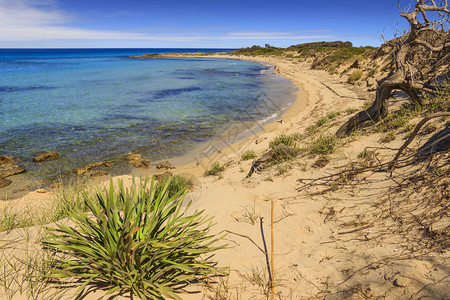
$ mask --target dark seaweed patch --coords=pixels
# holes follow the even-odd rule
[[[42,86],[31,86],[25,87],[7,86],[0,86],[0,93],[20,92],[26,91],[37,90],[47,90],[54,89],[54,87]]]
[[[159,99],[170,96],[175,96],[185,93],[202,90],[200,87],[188,87],[188,88],[168,89],[163,90],[155,92],[153,95],[153,96],[155,99]]]

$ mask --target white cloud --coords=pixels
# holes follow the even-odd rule
[[[297,35],[290,32],[239,32],[235,33],[228,33],[220,39],[227,39],[250,40],[293,40],[314,39],[322,39],[333,38],[333,35]]]
[[[35,2],[27,0],[0,0],[0,29],[7,30],[10,28],[28,28],[36,26],[44,26],[60,24],[65,24],[71,21],[71,17],[63,12],[53,9],[51,4],[41,3],[39,7],[34,6]]]
[[[39,6],[33,6],[37,3],[27,0],[0,0],[0,40],[7,41],[31,41],[47,39],[143,39],[147,37],[139,33],[133,33],[122,31],[94,30],[79,28],[68,25],[75,20],[74,18],[62,11],[53,8],[53,5],[43,5],[41,2]]]
[[[286,36],[297,36],[302,33],[303,34],[313,32],[330,32],[333,30],[324,29],[322,29],[317,30],[313,30],[293,31],[274,32],[266,31],[248,31],[232,32],[227,34],[227,35],[236,37],[239,36],[277,36],[281,38],[285,37]]]
[[[55,0],[0,0],[0,43],[3,45],[12,45],[25,42],[40,42],[62,40],[80,40],[139,41],[184,42],[200,42],[226,40],[291,40],[314,39],[324,39],[333,37],[329,35],[315,35],[299,34],[299,31],[281,32],[233,32],[220,35],[200,33],[187,32],[186,29],[180,30],[143,32],[137,29],[136,31],[104,30],[79,28],[73,25],[76,20],[74,16],[58,9]]]

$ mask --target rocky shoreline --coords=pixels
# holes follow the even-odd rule
[[[23,164],[24,161],[16,157],[5,155],[0,155],[0,200],[13,200],[19,198],[30,191],[43,190],[51,190],[59,187],[65,182],[69,182],[74,179],[85,178],[98,178],[103,181],[108,177],[132,173],[141,174],[150,171],[153,173],[158,173],[176,168],[172,163],[167,160],[157,161],[153,163],[150,159],[144,158],[141,154],[135,153],[114,158],[110,160],[96,161],[88,163],[64,173],[41,180],[33,180],[27,178],[27,169]],[[45,168],[46,162],[58,160],[61,154],[57,152],[45,152],[39,153],[29,161],[30,164]]]

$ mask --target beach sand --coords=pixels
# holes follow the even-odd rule
[[[204,210],[216,223],[212,230],[217,233],[226,230],[230,232],[224,240],[228,247],[215,253],[213,259],[223,267],[229,267],[229,275],[219,279],[208,288],[202,285],[193,285],[187,289],[196,294],[180,295],[184,299],[267,299],[267,276],[265,256],[246,236],[262,247],[260,219],[270,253],[271,215],[271,203],[274,209],[274,249],[275,291],[276,299],[362,299],[375,298],[398,299],[433,294],[450,297],[446,288],[449,283],[448,271],[449,266],[448,251],[439,254],[432,252],[416,256],[407,251],[407,242],[378,223],[380,209],[373,204],[394,185],[387,173],[372,174],[373,184],[359,186],[323,193],[324,186],[303,187],[305,180],[335,173],[356,159],[366,147],[377,146],[381,135],[357,136],[348,141],[330,156],[330,162],[323,168],[312,167],[318,157],[307,156],[284,165],[282,169],[275,167],[245,179],[253,161],[241,161],[241,154],[247,150],[253,150],[260,156],[269,149],[269,141],[281,134],[302,133],[320,118],[337,111],[342,112],[340,117],[328,123],[325,132],[332,133],[348,118],[343,112],[352,108],[360,109],[364,102],[373,96],[364,89],[347,84],[344,78],[317,70],[311,70],[308,63],[286,59],[256,57],[256,61],[273,64],[277,73],[291,80],[299,89],[296,102],[277,120],[265,126],[244,139],[234,143],[229,141],[234,137],[223,139],[221,147],[215,140],[190,155],[170,161],[177,168],[171,171],[175,174],[186,174],[195,177],[196,190],[188,196],[193,202],[192,209]],[[32,192],[20,199],[14,201],[16,208],[44,206],[54,196],[51,192],[43,193]],[[227,165],[221,179],[217,176],[204,176],[205,171],[215,160]],[[26,243],[22,229],[0,234],[0,240],[14,240],[21,245]],[[397,139],[379,151],[379,157],[388,159],[395,154],[391,149],[400,147],[402,139]],[[114,178],[131,183],[131,174]],[[212,55],[216,57],[234,59],[249,59],[244,57]],[[85,299],[93,299],[102,293],[90,293]],[[145,175],[148,171],[137,170],[136,174]],[[34,226],[28,230],[34,232],[38,229]],[[38,242],[30,238],[30,244]]]

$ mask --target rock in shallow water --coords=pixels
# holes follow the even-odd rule
[[[137,168],[146,168],[150,167],[150,160],[146,159],[142,159],[141,157],[141,159],[137,161],[133,161],[132,164]]]
[[[175,169],[175,167],[173,167],[169,161],[164,161],[166,162],[162,162],[156,165],[157,170],[158,169],[162,169],[165,168],[166,170],[171,169]]]
[[[109,175],[109,172],[104,171],[100,171],[96,170],[98,171],[91,171],[89,174],[89,176],[94,177],[99,177]]]
[[[10,156],[2,155],[0,155],[0,165],[9,164],[13,164],[14,166],[15,162],[14,157]]]
[[[49,153],[45,153],[33,158],[33,161],[38,162],[44,161],[55,160],[59,158],[59,153],[57,152],[47,152]]]
[[[130,154],[126,156],[126,160],[131,161],[140,160],[141,158],[141,154]]]
[[[2,164],[4,165],[0,165],[0,179],[2,179],[9,176],[25,172],[25,167],[16,165],[14,164]]]
[[[10,185],[12,182],[11,180],[7,179],[0,179],[0,188],[3,188]]]
[[[17,159],[11,156],[1,155],[0,156],[0,188],[3,188],[10,185],[12,181],[8,179],[3,179],[6,177],[25,172],[25,167],[16,165],[16,161]]]
[[[146,168],[150,167],[150,160],[148,159],[142,158],[140,154],[130,154],[126,156],[126,160],[128,160],[128,163],[132,165],[137,168]]]
[[[98,162],[90,163],[76,170],[78,175],[82,175],[89,171],[93,168],[102,166],[106,167],[110,167],[114,165],[115,165],[115,163],[107,161],[100,161]]]

